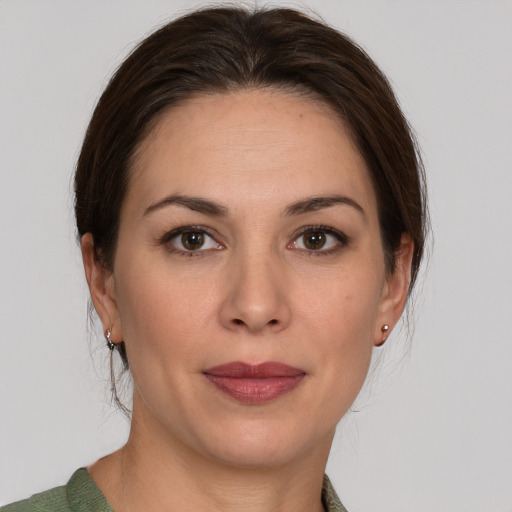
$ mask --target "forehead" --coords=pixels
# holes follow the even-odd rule
[[[265,200],[291,202],[301,195],[324,195],[336,192],[355,195],[370,209],[374,202],[373,189],[365,163],[339,116],[323,102],[302,95],[270,89],[258,89],[194,97],[166,111],[159,119],[136,153],[127,200],[138,199],[142,203],[135,206],[144,209],[144,204],[153,201],[163,194],[180,193],[207,194],[210,198],[223,202],[241,197],[259,200],[262,206]]]

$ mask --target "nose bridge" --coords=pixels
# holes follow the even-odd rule
[[[290,318],[290,312],[284,286],[285,276],[285,263],[278,253],[268,242],[258,244],[246,244],[233,254],[230,269],[228,292],[222,311],[223,322],[231,328],[244,329],[255,332],[267,329],[275,331],[285,328]]]

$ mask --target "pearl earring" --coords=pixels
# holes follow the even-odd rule
[[[382,340],[378,343],[376,343],[376,346],[379,347],[383,345],[387,339],[389,331],[390,328],[388,324],[384,324],[381,328],[381,331],[383,335]]]

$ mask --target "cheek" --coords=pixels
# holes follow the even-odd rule
[[[197,341],[204,337],[208,331],[207,326],[213,314],[213,306],[215,299],[209,291],[210,287],[207,279],[193,279],[189,276],[171,272],[169,265],[161,265],[148,261],[138,261],[134,258],[117,267],[121,270],[116,276],[116,291],[123,332],[131,367],[133,373],[140,364],[168,359],[170,363],[179,361],[183,362],[188,358],[197,357]],[[141,267],[145,272],[140,272]]]
[[[373,348],[375,326],[382,289],[381,273],[373,271],[369,265],[359,271],[353,267],[351,271],[339,273],[306,289],[298,309],[298,316],[303,325],[303,329],[309,331],[309,351],[314,359],[314,367],[324,379],[326,401],[331,404],[338,403],[343,414],[357,395],[366,377]]]
[[[366,340],[371,344],[373,340],[373,333],[384,283],[384,271],[380,272],[378,267],[372,264],[358,266],[353,265],[342,270],[337,269],[330,273],[312,275],[310,280],[304,281],[304,288],[298,295],[299,299],[297,303],[298,317],[307,319],[307,323],[316,331],[324,334],[321,339],[330,340],[331,345],[338,340],[340,344],[357,345]]]

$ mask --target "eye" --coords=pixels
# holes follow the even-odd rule
[[[297,249],[311,252],[324,253],[322,254],[333,252],[347,244],[348,239],[344,234],[332,228],[320,227],[310,227],[304,229],[297,238],[296,237],[288,247],[293,249]]]
[[[216,250],[224,248],[214,238],[203,230],[189,227],[183,227],[172,231],[166,235],[162,241],[169,246],[170,246],[173,251],[189,253],[194,252],[200,252],[213,249]]]

